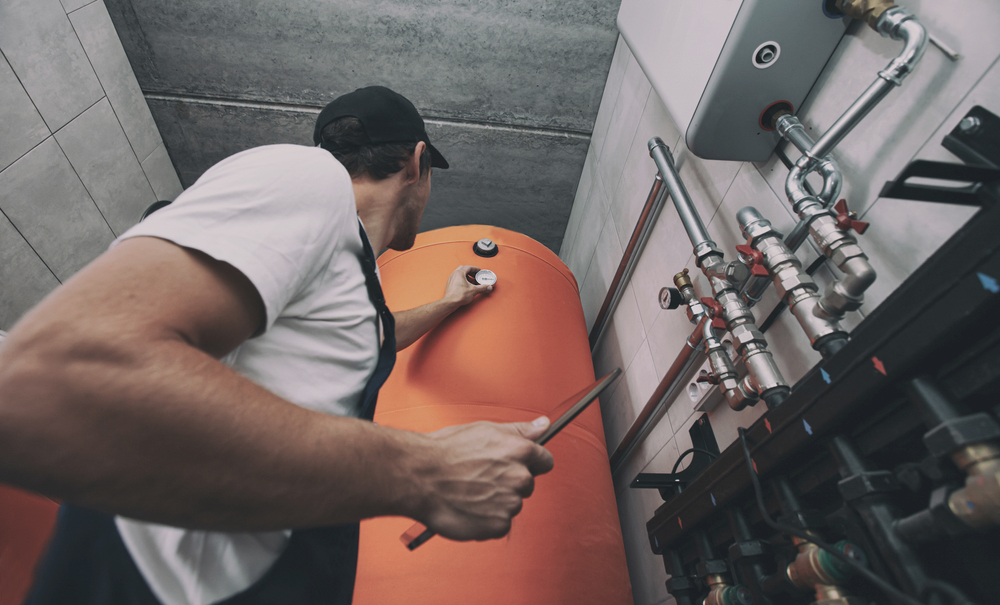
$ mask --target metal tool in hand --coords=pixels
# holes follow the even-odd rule
[[[546,431],[533,442],[542,446],[550,440],[581,413],[612,383],[619,377],[622,372],[620,368],[616,369],[567,399],[554,409],[552,415],[558,418],[552,422]],[[434,536],[434,532],[418,522],[412,526],[400,536],[400,540],[412,551]]]

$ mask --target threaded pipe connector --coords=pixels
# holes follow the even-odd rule
[[[890,0],[837,0],[836,4],[837,8],[847,15],[855,19],[863,20],[873,29],[877,31],[876,24],[885,11],[897,5]]]

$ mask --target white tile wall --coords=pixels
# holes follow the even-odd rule
[[[934,34],[963,55],[955,62],[931,45],[916,72],[895,91],[833,152],[845,172],[845,194],[854,210],[864,211],[873,227],[859,239],[880,275],[861,312],[849,314],[841,324],[850,331],[973,214],[973,209],[877,198],[877,192],[915,157],[956,161],[939,143],[971,106],[978,104],[1000,114],[1000,5],[991,0],[973,0],[976,19],[964,18],[946,4],[917,0],[906,4]],[[711,235],[731,259],[734,245],[743,243],[734,214],[745,205],[755,205],[780,231],[790,229],[795,219],[783,197],[786,170],[776,158],[760,164],[700,160],[685,149],[682,136],[638,67],[627,45],[619,41],[561,255],[578,278],[587,321],[590,328],[657,171],[645,148],[649,137],[660,136],[672,150],[681,175]],[[666,201],[621,304],[594,356],[598,372],[621,366],[626,374],[603,406],[608,449],[612,452],[674,359],[693,328],[682,311],[662,311],[655,300],[659,287],[672,284],[672,276],[687,266],[701,295],[708,295],[704,278],[694,266],[691,245],[670,201]],[[668,601],[662,562],[650,552],[644,525],[660,502],[655,491],[637,492],[626,487],[638,472],[669,472],[680,451],[691,445],[687,430],[698,417],[686,392],[678,391],[659,423],[614,478],[636,605],[654,605]],[[898,51],[898,45],[854,23],[798,114],[816,137],[836,119]],[[785,312],[766,334],[781,372],[793,384],[819,361],[792,315]],[[736,428],[750,425],[764,413],[763,404],[736,413],[723,404],[708,414],[722,449],[737,439]],[[759,322],[767,317],[778,302],[772,288],[754,310]],[[837,278],[836,269],[824,266],[813,276],[822,289]],[[818,257],[809,242],[797,252],[804,265]]]
[[[102,0],[5,0],[0,3],[0,144],[0,329],[9,329],[15,321],[52,289],[106,249],[113,237],[136,222],[145,208],[158,199],[174,199],[182,189]]]

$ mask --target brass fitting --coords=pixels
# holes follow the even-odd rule
[[[876,23],[885,11],[896,6],[891,0],[837,0],[836,4],[837,8],[850,17],[855,19],[864,20],[872,29],[876,29]]]
[[[839,585],[850,577],[853,570],[834,558],[811,542],[795,537],[792,539],[799,549],[799,553],[795,560],[786,568],[786,574],[792,584],[800,588],[816,590],[816,605],[848,605],[858,602],[856,598],[847,595]],[[844,553],[864,561],[864,556],[858,547],[845,540],[834,545]]]
[[[952,454],[954,462],[968,474],[965,486],[950,494],[948,503],[951,510],[956,516],[971,527],[978,528],[1000,525],[1000,448],[992,444],[977,444],[967,446]]]
[[[693,283],[689,275],[689,270],[686,268],[679,273],[674,276],[673,280],[678,289],[682,289],[688,286],[693,286]]]
[[[706,582],[710,588],[709,593],[703,601],[701,605],[752,605],[753,601],[750,591],[745,586],[729,586],[723,576],[714,574],[706,576]]]

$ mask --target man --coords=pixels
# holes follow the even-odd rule
[[[64,500],[57,530],[28,603],[121,603],[179,605],[350,602],[357,551],[357,520],[380,515],[407,515],[449,539],[479,540],[503,536],[533,488],[533,476],[552,469],[552,455],[532,442],[549,421],[503,425],[479,423],[423,435],[379,427],[368,421],[376,392],[394,359],[393,331],[401,349],[487,289],[466,282],[467,266],[453,272],[442,300],[392,316],[382,304],[372,251],[411,247],[430,191],[431,166],[448,167],[430,141],[413,104],[388,89],[370,86],[335,100],[320,114],[314,138],[319,148],[282,145],[251,149],[218,163],[174,202],[120,237],[113,247],[25,315],[0,349],[0,479]]]

